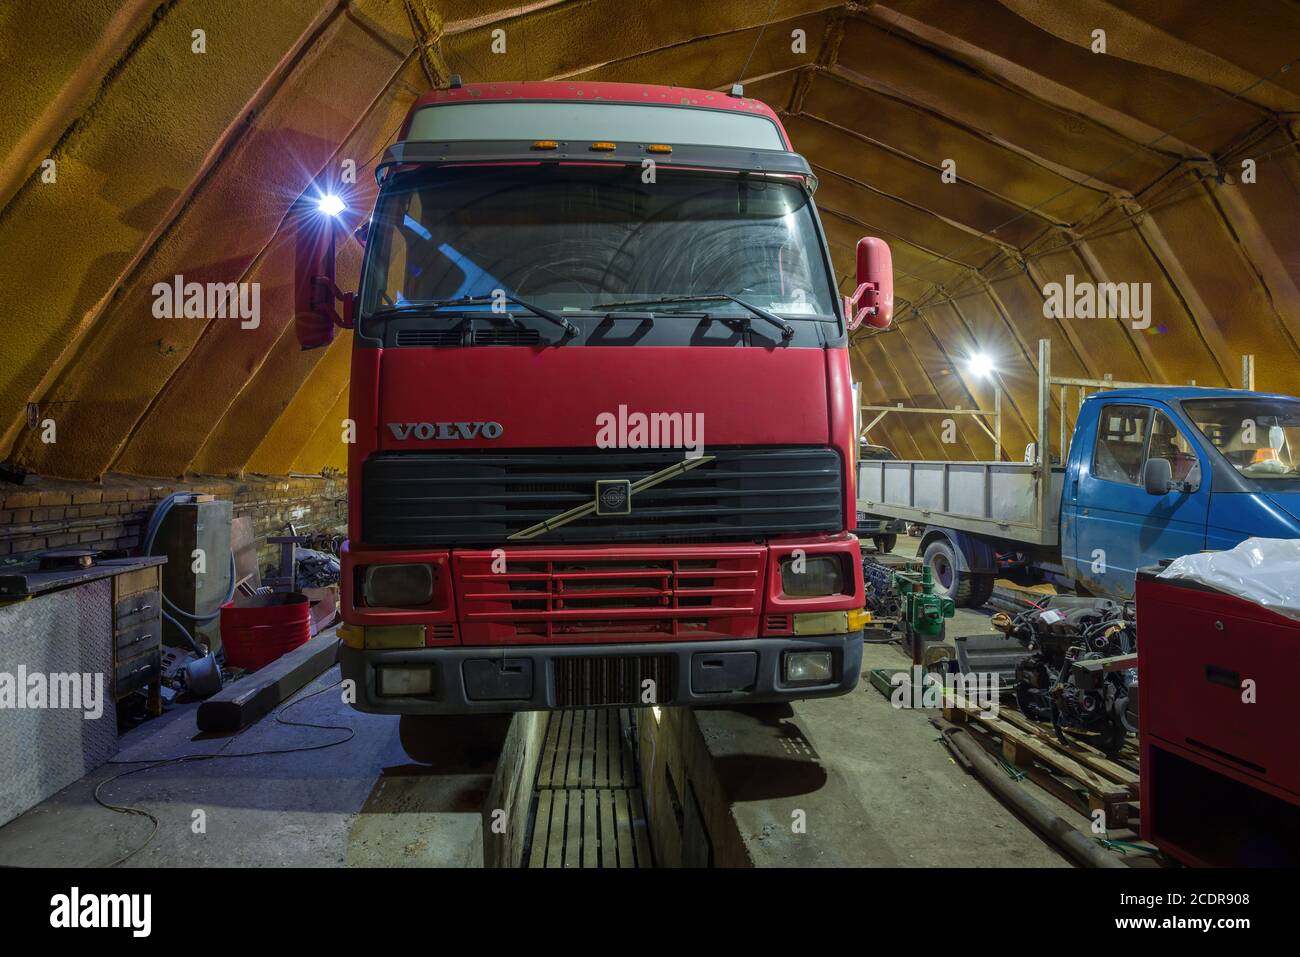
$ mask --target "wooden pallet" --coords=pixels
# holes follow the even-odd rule
[[[944,708],[944,717],[951,722],[984,731],[976,736],[982,744],[1062,800],[1090,818],[1093,811],[1102,810],[1108,832],[1135,827],[1139,816],[1139,777],[1134,756],[1124,752],[1112,757],[1081,741],[1061,742],[1050,726],[1036,722],[1016,711],[1002,706],[994,717],[957,694],[950,705]]]
[[[639,788],[621,789],[551,789],[540,791],[528,864],[530,868],[552,867],[575,868],[628,868],[653,866]]]
[[[629,709],[590,709],[553,712],[549,719],[537,782],[538,788],[618,788],[635,786],[637,778],[634,719]]]
[[[637,762],[635,718],[629,709],[591,709],[553,712],[549,717],[535,788],[536,803],[527,863],[527,867],[653,867]]]

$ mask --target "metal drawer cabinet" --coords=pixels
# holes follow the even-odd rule
[[[150,566],[113,577],[113,696],[118,701],[140,688],[148,687],[149,712],[155,716],[162,714],[161,689],[161,601],[160,566]]]

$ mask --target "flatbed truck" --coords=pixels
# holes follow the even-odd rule
[[[1133,598],[1136,569],[1193,552],[1229,548],[1249,537],[1300,538],[1300,398],[1241,389],[1165,386],[1051,376],[1050,340],[1039,341],[1037,440],[1025,462],[863,459],[859,464],[858,513],[925,525],[917,551],[934,576],[936,591],[963,606],[981,606],[991,595],[995,577],[1013,567],[1085,594],[1120,599]],[[1072,431],[1061,425],[1059,457],[1050,447],[1049,411],[1052,387],[1085,391]],[[1247,356],[1245,383],[1253,378],[1253,364]]]

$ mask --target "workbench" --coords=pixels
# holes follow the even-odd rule
[[[88,567],[41,570],[34,565],[0,574],[0,768],[0,825],[77,780],[112,756],[117,747],[117,704],[138,690],[147,690],[150,712],[161,714],[161,610],[160,571],[164,557],[101,560]]]

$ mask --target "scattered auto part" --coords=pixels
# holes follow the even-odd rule
[[[1134,603],[1108,599],[1067,596],[1045,596],[1036,607],[1012,616],[1000,611],[992,617],[989,624],[1025,645],[1031,653],[1016,665],[1015,695],[1019,709],[1033,720],[1050,721],[1063,741],[1065,728],[1098,734],[1100,748],[1110,754],[1121,748],[1129,732],[1136,732],[1136,715],[1129,702],[1136,699],[1137,667],[1123,667],[1125,660],[1113,663],[1107,661],[1136,652],[1136,620]]]

